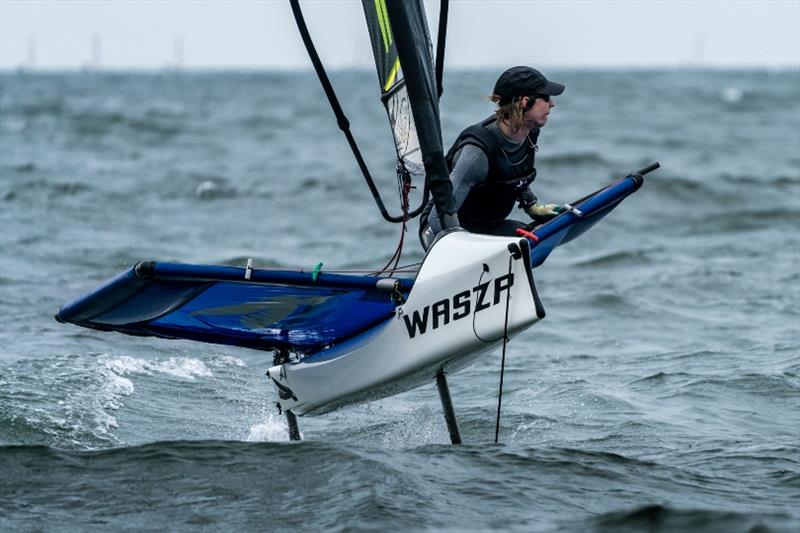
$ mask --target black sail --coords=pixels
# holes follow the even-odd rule
[[[451,184],[443,152],[433,51],[422,0],[362,0],[369,30],[384,103],[390,120],[397,150],[398,159],[409,173],[425,175],[438,212],[441,216],[455,213]]]
[[[372,45],[381,93],[381,99],[386,109],[391,127],[398,158],[401,168],[407,171],[415,183],[422,183],[426,177],[417,133],[406,87],[406,83],[395,43],[394,33],[390,24],[385,0],[362,0]]]

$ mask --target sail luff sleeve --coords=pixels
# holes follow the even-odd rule
[[[438,32],[437,41],[436,66],[436,72],[437,94],[440,99],[443,93],[443,75],[447,25],[449,9],[449,0],[441,0],[440,5],[440,11]]]
[[[438,104],[438,96],[435,79],[432,47],[422,1],[385,0],[395,46],[401,63],[423,159],[426,175],[437,211],[442,219],[451,217],[456,212],[451,183],[445,160],[442,144]]]

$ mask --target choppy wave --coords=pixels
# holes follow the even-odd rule
[[[22,173],[34,172],[38,168],[34,162],[27,161],[29,162],[17,163],[10,166],[10,170]]]
[[[573,152],[560,154],[546,155],[541,155],[536,159],[550,167],[565,166],[595,166],[603,168],[612,164],[608,161],[599,153],[587,151],[588,152]]]
[[[26,102],[12,108],[8,108],[4,109],[4,114],[12,111],[16,111],[25,118],[36,118],[40,116],[54,117],[58,117],[62,115],[66,108],[65,102],[61,99],[46,99],[30,102]]]
[[[74,134],[79,137],[90,138],[102,138],[114,133],[116,129],[123,129],[127,134],[136,136],[140,135],[149,136],[160,142],[164,142],[177,135],[187,131],[185,126],[173,118],[160,115],[130,116],[120,111],[110,110],[72,111],[69,116]]]
[[[688,510],[676,509],[660,505],[649,505],[630,510],[607,513],[595,518],[570,524],[577,529],[605,532],[672,531],[695,531],[727,533],[732,532],[783,531],[790,532],[798,525],[790,516],[779,514],[753,513],[732,511],[724,512],[714,510],[692,509]]]
[[[795,207],[783,206],[767,207],[760,209],[747,208],[721,212],[711,213],[704,217],[702,225],[697,229],[701,232],[723,232],[740,231],[752,229],[767,228],[773,225],[782,226],[789,230],[795,230],[800,219],[800,204]]]
[[[706,392],[710,389],[725,389],[738,394],[752,394],[766,397],[785,398],[800,398],[800,380],[797,375],[790,372],[784,372],[777,374],[758,374],[750,373],[739,376],[699,375],[687,372],[670,372],[661,371],[631,381],[632,386],[638,384],[650,386],[678,388],[690,391],[695,390]],[[800,423],[800,413],[796,417]]]
[[[213,377],[212,371],[200,360],[184,357],[171,357],[165,360],[148,360],[126,356],[101,355],[88,360],[78,356],[70,356],[19,362],[4,369],[0,394],[0,442],[50,443],[67,448],[93,448],[114,445],[117,441],[115,431],[119,426],[116,414],[125,404],[125,399],[136,391],[133,376],[158,374],[169,377],[192,381],[199,378],[208,379]],[[31,375],[40,375],[36,381],[29,380]]]
[[[85,452],[57,450],[43,446],[13,446],[0,448],[0,462],[7,482],[0,486],[6,527],[16,526],[34,519],[24,502],[35,499],[50,519],[68,527],[84,527],[102,516],[105,526],[154,527],[166,520],[179,529],[190,527],[202,516],[209,524],[261,525],[267,515],[271,529],[363,528],[376,523],[388,529],[428,528],[540,530],[587,529],[604,531],[687,530],[745,531],[755,527],[787,532],[797,525],[798,515],[762,511],[763,502],[745,501],[733,494],[726,504],[706,502],[707,478],[649,461],[634,460],[616,454],[554,448],[539,450],[485,446],[429,446],[398,452],[314,442],[294,443],[160,442],[134,447]],[[590,496],[597,491],[615,495],[604,506],[620,510],[600,512]],[[72,511],[76,495],[84,502],[81,514]],[[570,509],[569,501],[582,500],[580,513]],[[660,481],[638,485],[636,480],[642,476]],[[218,501],[237,502],[235,506],[211,504]],[[492,484],[503,488],[498,491],[486,491]],[[105,479],[102,485],[92,483],[97,478]]]
[[[225,198],[234,198],[238,196],[238,192],[236,188],[230,185],[229,181],[226,177],[211,174],[211,175],[197,173],[190,176],[194,181],[198,182],[195,188],[195,196],[200,200],[208,201]]]
[[[736,185],[745,186],[765,186],[763,185],[775,186],[788,189],[792,189],[800,185],[800,173],[793,175],[782,174],[762,176],[758,176],[747,174],[736,174],[724,173],[719,177],[725,181]],[[793,163],[800,171],[800,161]]]
[[[117,356],[111,357],[105,356],[98,359],[104,368],[119,376],[124,376],[128,374],[142,374],[151,375],[155,372],[181,378],[192,380],[198,377],[208,378],[214,375],[202,361],[186,357],[180,358],[171,357],[165,361],[151,361],[125,356]]]
[[[24,361],[5,369],[4,387],[0,392],[0,442],[51,443],[69,448],[88,448],[113,444],[115,440],[112,432],[118,425],[113,413],[121,407],[123,397],[134,391],[130,381],[103,368],[73,356],[29,362]],[[34,368],[41,377],[33,383],[29,378]]]
[[[62,198],[66,196],[75,196],[86,193],[92,190],[92,185],[79,181],[64,181],[56,182],[37,179],[17,184],[8,184],[2,199],[5,201],[13,201],[22,198],[26,198],[31,199],[40,197],[44,195],[51,198]]]
[[[594,257],[577,261],[573,265],[588,268],[600,266],[608,267],[641,264],[647,264],[652,261],[651,256],[654,251],[663,251],[661,250],[646,250],[639,249],[635,250],[625,250],[604,252]]]
[[[710,387],[728,389],[737,393],[742,393],[779,398],[783,397],[789,399],[800,398],[800,379],[790,374],[784,373],[779,375],[747,374],[735,378],[727,377],[702,377],[694,379],[686,385],[687,388],[704,390]],[[798,422],[800,422],[800,414],[795,413]]]
[[[690,206],[705,207],[716,203],[729,201],[733,198],[738,197],[738,192],[728,189],[724,189],[717,186],[715,180],[693,179],[689,177],[673,175],[661,175],[654,179],[649,179],[646,186],[663,202],[668,206],[676,200],[686,202],[679,205],[685,210]],[[669,198],[675,199],[670,202]]]

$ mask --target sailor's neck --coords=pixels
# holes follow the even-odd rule
[[[503,120],[498,120],[497,123],[498,129],[503,136],[509,141],[516,144],[522,143],[528,136],[530,129],[522,128],[513,133],[511,129]]]

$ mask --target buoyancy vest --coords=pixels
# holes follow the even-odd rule
[[[511,212],[522,191],[526,190],[536,177],[535,162],[536,144],[539,133],[538,129],[532,130],[525,142],[525,150],[521,158],[516,152],[514,161],[510,161],[507,153],[503,151],[499,137],[487,128],[496,118],[490,117],[481,122],[468,127],[460,133],[455,142],[446,155],[448,169],[452,171],[455,154],[463,147],[470,144],[478,147],[486,154],[488,161],[488,172],[486,180],[469,191],[458,211],[460,225],[471,232],[480,232],[489,230],[506,219]]]

